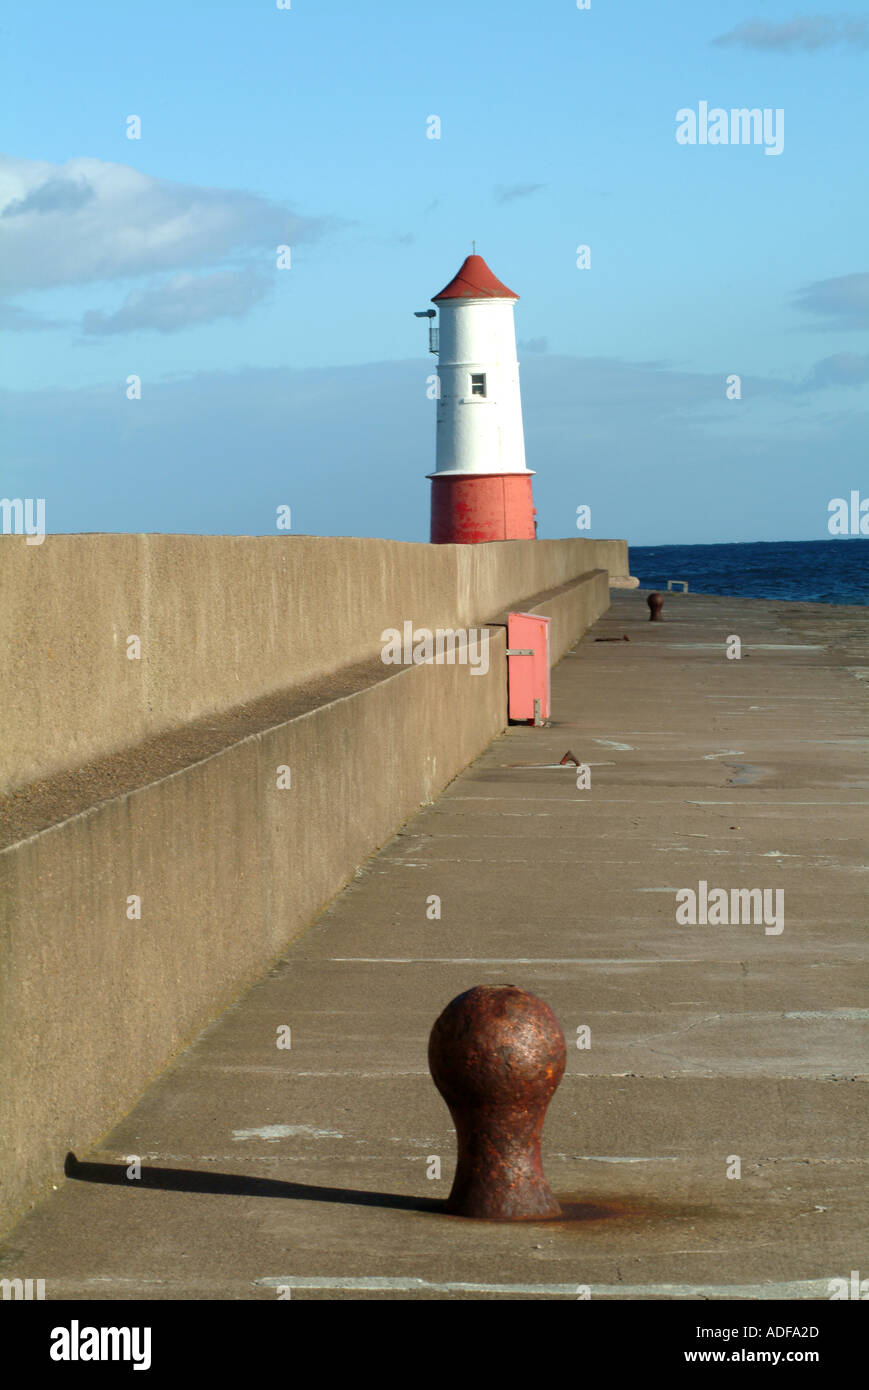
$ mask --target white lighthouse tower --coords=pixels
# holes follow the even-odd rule
[[[518,296],[496,278],[480,255],[469,255],[452,281],[432,299],[440,314],[438,341],[440,394],[437,410],[436,470],[432,475],[431,541],[435,543],[472,543],[511,539],[534,539],[536,530],[531,481],[533,473],[526,467],[513,308]]]

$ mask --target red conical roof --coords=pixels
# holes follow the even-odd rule
[[[499,298],[516,299],[520,297],[509,289],[495,277],[481,256],[474,254],[467,257],[456,275],[440,293],[433,297],[432,302],[447,299],[465,298],[469,299],[482,298]]]

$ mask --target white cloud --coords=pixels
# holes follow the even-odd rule
[[[20,332],[43,331],[68,326],[61,320],[44,317],[15,305],[0,303],[0,330],[8,332]]]
[[[496,201],[503,203],[530,196],[544,188],[547,185],[536,183],[519,183],[508,186],[497,185],[494,190],[494,194]]]
[[[864,19],[856,19],[845,15],[835,16],[823,15],[797,15],[789,21],[778,23],[763,21],[746,21],[712,41],[717,45],[735,45],[767,51],[813,51],[838,44],[864,48],[869,44],[869,23]]]
[[[156,178],[127,166],[89,158],[75,158],[62,165],[0,156],[0,287],[8,294],[26,290],[139,277],[150,273],[187,270],[216,265],[228,256],[255,253],[272,257],[278,244],[291,244],[317,235],[325,223],[319,219],[302,218],[264,197],[245,191],[199,187]]]
[[[832,328],[851,330],[869,329],[869,273],[861,272],[814,282],[800,289],[794,301],[796,308],[810,313],[827,316],[827,322],[818,326],[822,332]]]
[[[75,210],[96,196],[93,185],[83,178],[75,179],[61,176],[51,177],[36,185],[24,196],[13,200],[5,206],[1,215],[5,217],[23,216],[29,213],[42,213]]]
[[[823,359],[815,364],[804,384],[804,390],[823,389],[829,387],[860,387],[869,383],[869,355],[842,352]]]
[[[93,311],[84,314],[82,328],[87,335],[102,335],[147,330],[172,333],[225,317],[242,317],[269,292],[270,284],[263,274],[253,269],[203,275],[181,273],[153,287],[131,292],[120,309],[112,313]]]

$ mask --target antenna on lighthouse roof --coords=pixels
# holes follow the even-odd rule
[[[472,254],[476,254],[475,245],[475,241],[472,240]]]

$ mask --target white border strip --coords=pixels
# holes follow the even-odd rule
[[[587,1287],[592,1297],[699,1299],[709,1298],[728,1299],[779,1300],[830,1299],[829,1278],[745,1285],[692,1285],[670,1284],[633,1285],[621,1284],[493,1284],[461,1281],[433,1282],[420,1278],[367,1276],[363,1277],[315,1277],[286,1276],[261,1278],[253,1281],[254,1287],[287,1288],[294,1290],[330,1290],[348,1292],[421,1292],[519,1295],[580,1298]]]

